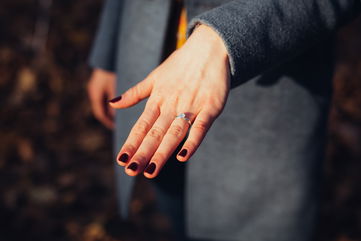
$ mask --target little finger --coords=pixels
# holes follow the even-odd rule
[[[215,119],[215,116],[205,111],[199,113],[190,129],[187,139],[183,145],[180,152],[177,155],[177,159],[182,162],[189,160],[189,159],[194,153],[197,149],[201,143],[212,124]]]

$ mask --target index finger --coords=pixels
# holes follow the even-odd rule
[[[157,119],[160,114],[160,111],[157,104],[148,104],[149,100],[143,112],[131,130],[117,157],[118,164],[124,167],[136,152],[141,144],[144,138]]]

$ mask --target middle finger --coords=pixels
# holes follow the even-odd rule
[[[181,115],[177,116],[176,118],[172,117],[172,123],[171,125],[155,153],[149,163],[149,164],[145,170],[144,175],[148,178],[152,178],[156,177],[171,155],[184,138],[190,126],[191,121],[189,117],[194,116],[190,113],[187,113],[187,116],[184,112],[185,117],[180,117]]]
[[[158,108],[151,108],[146,105],[145,109],[131,130],[117,157],[118,164],[122,166],[126,166],[126,165],[136,152],[145,137],[159,116],[160,112]]]
[[[156,151],[173,120],[173,115],[167,112],[163,112],[155,122],[144,138],[141,144],[136,152],[126,167],[126,174],[133,176],[143,171],[146,166],[154,153]]]

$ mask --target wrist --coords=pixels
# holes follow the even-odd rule
[[[199,50],[203,50],[215,54],[221,59],[227,60],[228,62],[228,54],[227,49],[222,38],[219,36],[217,32],[210,27],[204,24],[197,24],[194,29],[187,42],[191,45]]]

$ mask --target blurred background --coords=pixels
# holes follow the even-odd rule
[[[86,84],[90,74],[87,60],[103,0],[1,0],[0,5],[0,241],[38,240],[55,241],[79,240],[84,241],[101,241],[173,240],[168,220],[155,209],[154,194],[141,177],[136,185],[135,198],[131,204],[132,219],[126,223],[117,218],[114,191],[113,160],[111,150],[112,134],[93,118],[86,92]],[[337,34],[336,69],[334,80],[335,92],[329,125],[327,156],[324,167],[325,174],[322,207],[322,218],[318,228],[318,241],[361,241],[361,126],[361,17]]]

